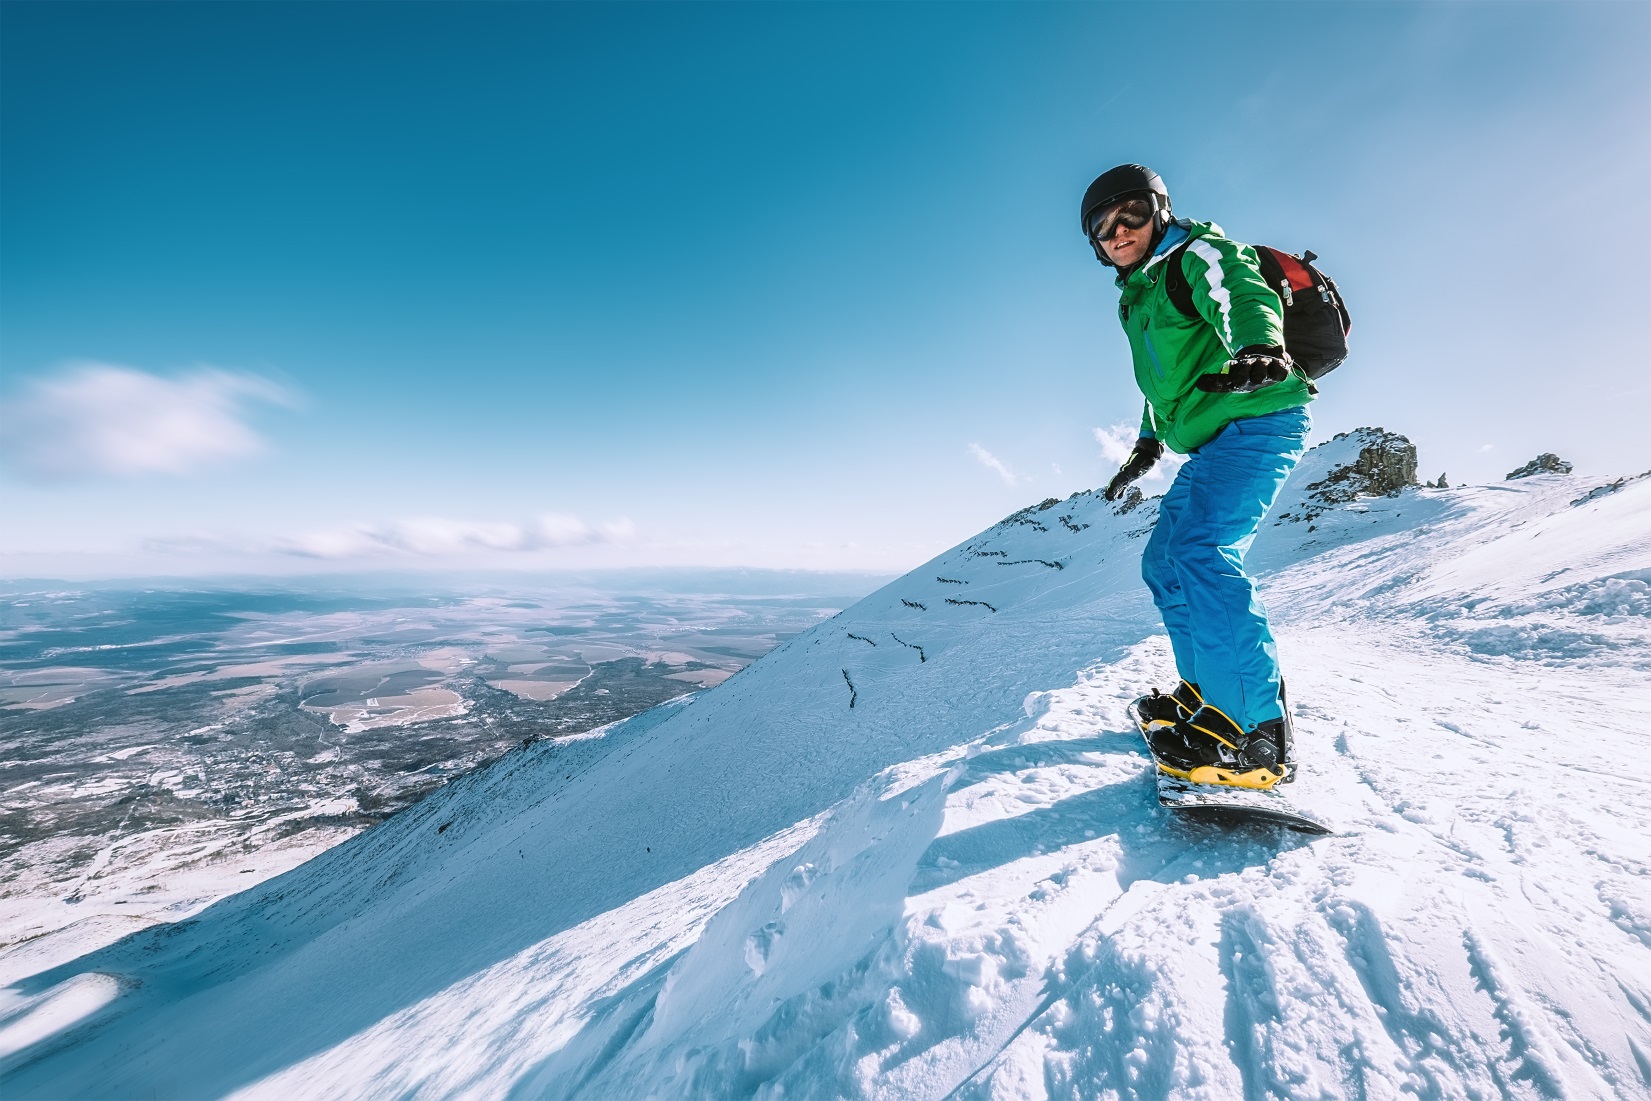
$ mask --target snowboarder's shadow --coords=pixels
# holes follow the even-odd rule
[[[1201,880],[1265,865],[1276,856],[1310,843],[1310,837],[1261,822],[1221,824],[1184,818],[1159,806],[1150,760],[1142,755],[1139,773],[1016,816],[993,820],[937,838],[924,853],[910,887],[911,895],[927,892],[993,868],[1107,838],[1116,838],[1118,880],[1122,888],[1142,879],[1168,883],[1196,874]],[[1078,740],[1060,740],[1010,747],[974,758],[958,784],[960,788],[997,774],[1053,765],[1098,753],[1118,753],[1121,734]]]

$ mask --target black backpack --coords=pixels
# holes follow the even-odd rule
[[[1348,355],[1348,336],[1351,326],[1349,313],[1334,281],[1314,266],[1315,254],[1309,250],[1297,256],[1266,246],[1254,245],[1263,279],[1279,294],[1283,305],[1283,323],[1286,351],[1311,381],[1322,377],[1340,365]],[[1166,259],[1165,289],[1172,303],[1187,317],[1199,317],[1192,301],[1192,292],[1182,268],[1182,259],[1190,241],[1176,248]]]

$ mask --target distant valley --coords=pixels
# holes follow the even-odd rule
[[[93,587],[16,582],[0,593],[0,948],[81,921],[92,938],[114,927],[178,918],[223,895],[279,873],[415,802],[450,779],[529,741],[586,732],[724,680],[773,647],[843,608],[882,580],[866,575],[723,573],[458,586],[372,582],[247,583],[234,587]]]

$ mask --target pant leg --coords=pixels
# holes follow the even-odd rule
[[[1245,729],[1281,716],[1276,645],[1252,579],[1243,571],[1244,558],[1265,515],[1303,451],[1310,420],[1304,408],[1234,421],[1214,440],[1202,447],[1181,474],[1192,473],[1183,504],[1167,538],[1167,549],[1190,620],[1192,646],[1202,696]]]
[[[1201,683],[1193,641],[1194,631],[1180,580],[1170,554],[1174,531],[1185,516],[1197,458],[1195,454],[1189,458],[1160,502],[1157,520],[1142,556],[1142,577],[1151,592],[1170,639],[1179,677],[1191,683]]]

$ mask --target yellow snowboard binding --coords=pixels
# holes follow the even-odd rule
[[[1290,741],[1287,719],[1265,721],[1246,734],[1221,710],[1205,702],[1188,718],[1173,722],[1160,718],[1149,718],[1141,707],[1141,724],[1158,767],[1166,774],[1198,784],[1266,791],[1291,778]]]
[[[1165,773],[1193,783],[1267,791],[1286,779],[1290,770],[1288,765],[1279,766],[1276,771],[1265,767],[1242,771],[1211,765],[1202,765],[1186,771],[1178,770],[1159,760],[1158,768]]]

